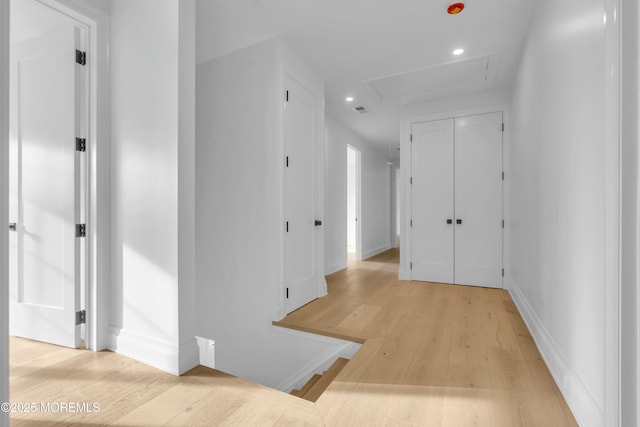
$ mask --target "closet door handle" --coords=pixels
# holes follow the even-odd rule
[[[450,225],[450,223],[451,225],[453,221],[452,220],[452,219],[448,219],[447,218],[446,223]]]
[[[457,219],[456,222],[456,224],[462,224],[462,219]]]
[[[14,231],[14,233],[17,229],[17,224],[15,223],[9,223],[8,227],[10,231]]]

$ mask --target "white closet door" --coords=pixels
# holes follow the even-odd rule
[[[450,283],[454,283],[454,243],[453,226],[447,222],[453,219],[454,209],[454,174],[453,170],[454,158],[454,123],[452,119],[419,123],[412,126],[411,164],[412,184],[412,206],[411,210],[412,224],[411,228],[412,280]]]
[[[314,95],[287,75],[285,81],[288,98],[284,112],[284,147],[286,157],[284,179],[284,208],[285,216],[284,261],[285,307],[287,314],[318,297],[320,276],[319,263],[319,250],[318,227],[314,225],[317,217],[318,183],[316,177],[318,156],[316,150],[315,137],[317,130],[314,121],[316,114],[317,99]]]
[[[502,182],[502,112],[455,118],[455,283],[467,285],[502,288]]]

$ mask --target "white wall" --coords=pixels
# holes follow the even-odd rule
[[[362,258],[365,259],[390,248],[391,208],[390,186],[391,182],[386,150],[377,148],[358,137],[333,118],[327,115],[327,179],[325,216],[326,220],[325,235],[326,273],[330,274],[346,267],[347,257],[346,252],[347,240],[346,242],[347,180],[347,144],[353,146],[361,152],[361,216],[359,220],[361,228]]]
[[[276,303],[282,290],[281,270],[282,257],[279,246],[282,234],[282,169],[281,126],[283,102],[281,48],[275,39],[197,65],[196,126],[196,226],[197,336],[215,340],[215,368],[273,387],[288,389],[290,375],[303,371],[310,362],[340,346],[338,341],[287,332],[272,326]]]
[[[193,265],[184,261],[183,256],[192,256],[194,240],[192,227],[193,207],[179,204],[193,202],[193,176],[191,171],[194,136],[189,128],[193,123],[194,76],[192,72],[195,58],[192,46],[194,17],[192,1],[152,0],[113,0],[111,9],[112,153],[112,258],[113,278],[111,323],[113,336],[110,346],[120,353],[173,373],[180,373],[197,363],[197,349],[193,319],[195,287]]]
[[[621,172],[621,314],[621,426],[636,426],[640,424],[640,370],[638,365],[640,360],[640,320],[639,315],[640,299],[638,269],[640,262],[639,258],[640,232],[639,222],[640,212],[638,208],[640,186],[638,163],[640,154],[638,148],[639,129],[638,82],[639,77],[638,26],[640,19],[638,4],[636,0],[624,0],[621,12],[623,33],[622,62]]]
[[[9,370],[8,349],[9,345],[8,338],[9,323],[8,294],[8,229],[3,224],[8,224],[8,206],[9,196],[8,185],[9,178],[8,173],[9,167],[8,144],[9,132],[9,5],[9,0],[0,0],[0,117],[0,223],[4,226],[0,227],[0,403],[9,401]],[[0,410],[0,426],[4,427],[9,425],[8,415]]]
[[[525,45],[519,72],[512,91],[511,196],[511,265],[507,269],[510,290],[550,369],[580,424],[584,426],[616,425],[615,390],[610,390],[608,382],[617,375],[606,368],[616,357],[615,339],[611,335],[608,307],[612,291],[617,288],[615,262],[617,251],[611,241],[616,238],[617,142],[610,132],[607,109],[611,102],[606,93],[615,93],[607,77],[616,68],[611,66],[603,17],[606,10],[610,25],[613,16],[601,0],[543,0],[538,3],[531,30]]]

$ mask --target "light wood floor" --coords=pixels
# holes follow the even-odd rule
[[[363,342],[361,349],[343,369],[316,403],[326,425],[333,426],[377,425],[412,426],[576,426],[576,422],[540,355],[509,294],[503,290],[403,281],[397,279],[398,251],[392,250],[327,277],[330,295],[313,302],[286,317],[279,325],[316,333]]]
[[[11,401],[16,402],[96,402],[100,404],[100,413],[51,413],[11,414],[12,426],[94,425],[149,426],[169,425],[204,426],[232,425],[245,426],[298,425],[331,426],[572,426],[576,423],[550,375],[508,294],[504,291],[404,281],[397,280],[397,252],[393,250],[328,277],[329,295],[311,303],[284,319],[281,325],[362,342],[363,346],[315,403],[311,402],[201,366],[178,378],[114,353],[73,350],[17,338],[11,338],[10,365]]]

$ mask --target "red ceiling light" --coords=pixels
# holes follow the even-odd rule
[[[459,14],[464,8],[465,7],[464,3],[460,2],[458,2],[452,4],[448,6],[447,11],[448,14],[453,15]]]

